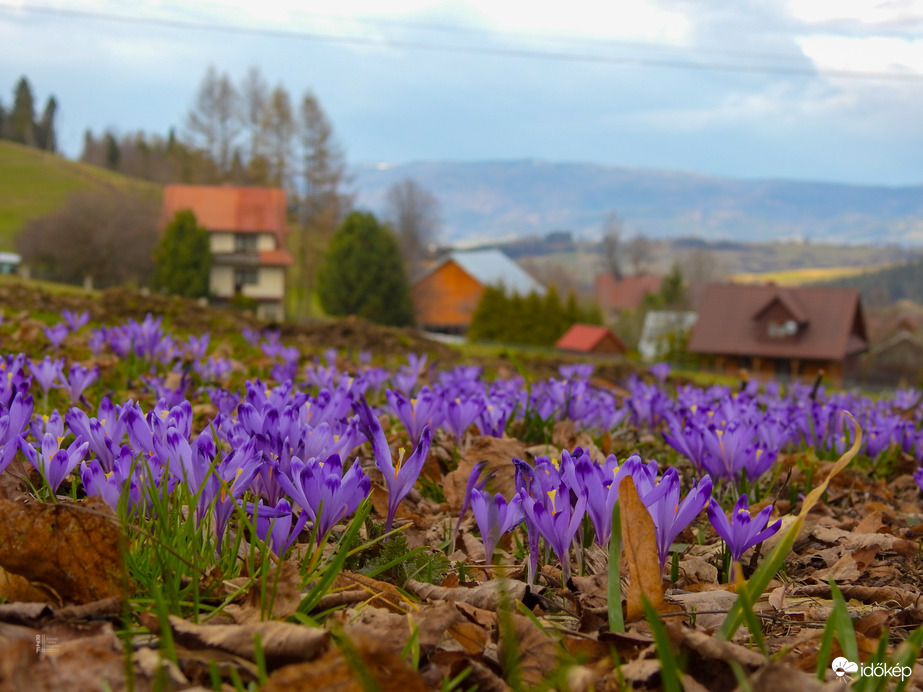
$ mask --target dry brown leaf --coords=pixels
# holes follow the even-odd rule
[[[353,640],[374,641],[379,649],[390,651],[396,655],[401,653],[411,637],[411,623],[407,615],[393,612],[387,609],[368,605],[364,605],[344,611],[336,613],[336,618],[341,624],[346,635]]]
[[[671,594],[667,599],[671,602],[680,604],[686,613],[694,614],[696,626],[705,629],[716,629],[721,626],[728,612],[737,600],[737,594],[724,590],[717,589],[708,591]]]
[[[65,640],[62,632],[55,630],[47,630],[48,635],[56,638],[54,653],[36,653],[34,636],[31,641],[17,637],[12,641],[5,636],[0,636],[0,691],[18,692],[23,689],[32,692],[57,692],[61,690],[100,690],[100,681],[105,680],[113,691],[127,689],[121,645],[108,622],[104,627],[90,634],[82,631],[82,636]],[[151,689],[142,676],[136,674],[136,689]]]
[[[489,640],[489,634],[487,630],[480,626],[472,622],[463,621],[454,623],[448,628],[448,632],[451,637],[462,646],[466,653],[473,655],[481,655]]]
[[[267,601],[261,604],[263,590],[260,584],[253,584],[247,592],[246,601],[243,606],[230,605],[225,608],[233,617],[237,624],[249,624],[268,618],[283,619],[294,615],[304,596],[301,590],[301,580],[297,565],[291,562],[283,562],[270,571],[266,578],[267,591],[272,591],[272,599],[267,595]],[[271,604],[271,613],[268,611]]]
[[[619,487],[619,502],[621,509],[622,537],[626,562],[630,578],[626,610],[626,621],[633,621],[645,617],[641,598],[646,597],[657,612],[663,608],[664,598],[654,524],[651,515],[639,497],[632,476],[625,476]]]
[[[518,664],[520,678],[527,688],[536,687],[558,666],[558,648],[554,641],[545,633],[528,617],[513,612],[507,622],[513,629],[511,637],[501,635],[499,645],[500,661],[510,660],[504,650],[507,641],[515,642],[516,650],[515,654]],[[500,620],[500,628],[504,627],[504,619]],[[505,671],[508,678],[511,671]]]
[[[334,588],[354,590],[361,589],[366,592],[366,600],[371,605],[383,607],[398,613],[406,613],[414,607],[394,585],[360,574],[344,570],[339,573],[334,582]]]
[[[177,642],[191,649],[216,648],[253,661],[255,648],[254,638],[258,633],[268,665],[273,668],[315,657],[327,645],[329,635],[325,630],[308,626],[276,621],[266,621],[243,625],[203,625],[191,623],[175,616],[170,616],[170,624],[174,638]]]
[[[370,499],[376,513],[382,518],[387,517],[388,505],[388,492],[381,485],[373,484],[370,493]],[[410,510],[407,502],[402,502],[398,507],[394,518],[401,519],[406,519],[412,521],[415,526],[424,526],[428,525],[427,519],[418,513]]]
[[[119,529],[111,509],[98,496],[78,503],[44,504],[33,500],[19,502],[0,499],[0,567],[50,589],[65,603],[85,603],[121,595],[122,562],[119,553]]]
[[[683,627],[678,629],[681,633],[682,643],[700,656],[704,658],[726,661],[735,661],[744,666],[754,669],[766,664],[767,660],[764,656],[743,646],[719,639],[696,629]]]
[[[350,655],[345,655],[339,646],[330,647],[324,654],[313,661],[285,666],[271,675],[261,692],[362,692],[367,688],[363,685],[361,673],[356,670],[357,663],[363,666],[363,672],[373,680],[380,692],[424,692],[428,689],[419,674],[409,668],[399,655],[379,646],[375,640],[358,637],[343,643],[351,649]]]
[[[912,558],[916,556],[919,550],[918,545],[911,541],[887,533],[861,533],[834,528],[817,526],[812,530],[811,535],[818,540],[829,545],[836,545],[847,551],[857,551],[873,545],[879,545],[881,550],[891,550],[907,558]]]
[[[481,585],[469,588],[465,587],[458,587],[450,589],[409,579],[405,586],[406,590],[425,600],[441,600],[463,602],[485,610],[496,611],[504,599],[510,602],[522,601],[528,592],[528,585],[520,580],[494,579]]]
[[[880,549],[879,544],[873,544],[852,553],[844,554],[825,574],[823,570],[815,574],[817,579],[832,578],[838,582],[849,582],[858,579],[871,565]]]
[[[438,603],[411,614],[409,618],[413,626],[417,628],[418,634],[418,641],[422,655],[427,656],[443,641],[452,627],[456,625],[469,624],[452,603]]]
[[[53,591],[41,588],[41,584],[33,584],[23,576],[7,571],[0,567],[0,599],[8,602],[37,603],[55,602],[58,600]]]
[[[496,438],[489,436],[481,436],[473,439],[471,445],[459,463],[457,468],[445,476],[443,488],[448,506],[454,514],[460,511],[469,477],[475,465],[482,460],[487,462],[483,475],[493,471],[493,477],[486,487],[492,492],[502,492],[505,497],[511,497],[515,492],[515,467],[511,462],[512,458],[525,458],[525,446],[521,441],[510,438]]]

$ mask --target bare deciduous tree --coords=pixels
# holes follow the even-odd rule
[[[617,280],[622,278],[621,264],[621,243],[624,224],[616,212],[610,212],[604,221],[601,239],[601,249],[606,270]]]
[[[625,253],[632,268],[633,273],[637,275],[645,273],[653,257],[653,249],[651,241],[644,234],[638,233],[625,243]]]
[[[419,269],[421,263],[432,245],[436,242],[441,221],[440,205],[437,198],[415,180],[408,178],[391,185],[386,194],[386,218],[397,235],[405,265],[409,275],[413,276]]]
[[[316,258],[322,254],[351,206],[351,198],[342,192],[342,188],[346,181],[346,168],[343,153],[335,139],[330,122],[313,93],[308,92],[303,97],[298,110],[296,139],[298,144],[300,167],[300,188],[298,196],[298,226],[292,241],[292,249],[296,258],[292,282],[297,288],[298,303],[297,314],[309,315]]]
[[[258,67],[252,66],[241,81],[239,86],[240,98],[239,120],[248,140],[248,149],[247,156],[248,160],[253,161],[262,154],[262,121],[269,97],[269,87]]]
[[[89,281],[96,287],[105,287],[129,283],[145,285],[154,267],[153,253],[158,240],[159,206],[152,200],[124,192],[95,190],[75,193],[56,213],[29,222],[16,238],[17,249],[37,277],[77,284]]]
[[[218,74],[214,67],[209,67],[198,91],[193,108],[189,112],[186,125],[191,142],[195,145],[207,151],[213,158],[222,174],[229,172],[234,150],[235,143],[240,131],[239,116],[239,94],[227,74]]]
[[[262,117],[262,128],[267,146],[266,153],[269,165],[269,182],[284,187],[291,192],[293,180],[291,166],[291,153],[296,124],[289,94],[280,83],[271,93]]]
[[[688,299],[691,307],[697,306],[699,298],[705,285],[709,282],[718,280],[724,273],[712,252],[700,248],[691,250],[683,254],[679,261],[679,265],[688,285],[687,292]]]

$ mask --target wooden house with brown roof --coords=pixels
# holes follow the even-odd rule
[[[575,323],[555,343],[555,347],[562,350],[580,353],[607,354],[615,355],[624,353],[628,350],[626,346],[618,336],[608,328],[600,326],[580,323]]]
[[[505,254],[498,250],[453,251],[436,263],[414,282],[411,291],[416,325],[428,330],[453,334],[464,334],[469,327],[481,297],[488,286],[501,287],[509,294],[514,293],[524,297],[533,292],[540,296],[545,296],[546,288]]]
[[[209,230],[213,260],[210,279],[210,294],[215,303],[229,303],[238,295],[256,302],[258,316],[267,319],[280,320],[284,318],[284,301],[286,289],[286,270],[294,262],[284,243],[288,232],[285,190],[278,188],[187,185],[167,185],[164,190],[163,209],[163,226],[167,224],[177,211],[188,209],[194,213],[199,224]]]
[[[858,375],[859,356],[868,348],[867,330],[858,291],[846,288],[808,287],[785,287],[773,285],[731,284],[707,284],[701,298],[697,321],[690,336],[689,352],[707,357],[718,370],[733,372],[744,369],[759,376],[814,378],[821,370],[836,383]]]
[[[655,294],[660,291],[661,277],[650,274],[624,275],[616,279],[611,273],[596,274],[594,282],[594,293],[597,304],[607,317],[612,318],[616,317],[625,310],[636,310],[641,304],[646,295]]]

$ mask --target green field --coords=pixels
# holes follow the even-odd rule
[[[5,141],[0,141],[0,250],[15,250],[14,241],[16,235],[28,221],[51,213],[60,208],[73,193],[83,190],[106,189],[132,190],[144,195],[160,199],[162,187],[152,183],[131,179],[119,174],[100,168],[67,160],[59,156]]]

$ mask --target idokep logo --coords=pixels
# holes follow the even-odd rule
[[[850,679],[848,674],[858,672],[859,668],[858,664],[850,661],[844,657],[838,657],[832,662],[831,667],[835,674],[845,682]]]
[[[856,673],[863,677],[890,677],[895,678],[899,677],[902,681],[906,681],[910,676],[912,672],[912,668],[908,666],[888,666],[882,663],[860,665],[843,657],[838,657],[832,662],[831,667],[835,674],[845,683],[851,679],[849,674]]]

